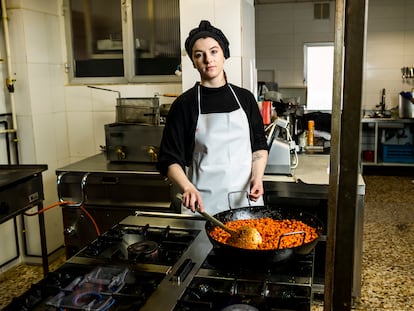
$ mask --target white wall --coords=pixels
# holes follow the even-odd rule
[[[182,90],[184,91],[193,86],[196,81],[199,81],[199,74],[195,69],[183,46],[190,30],[198,26],[200,21],[204,19],[208,20],[216,27],[221,29],[229,41],[230,57],[225,63],[225,69],[229,82],[239,86],[243,86],[252,92],[256,92],[256,77],[254,39],[254,11],[253,0],[200,0],[196,1],[192,0],[180,0],[180,23],[182,48]]]
[[[362,108],[367,110],[376,109],[375,106],[380,102],[382,88],[386,89],[387,96],[386,100],[387,110],[398,105],[398,95],[400,91],[409,90],[414,86],[413,79],[402,81],[400,67],[413,66],[414,62],[414,26],[412,15],[414,4],[413,0],[369,0],[367,28],[366,57],[364,68],[363,96]],[[263,72],[265,77],[269,76],[269,71],[273,72],[274,80],[281,86],[303,86],[303,43],[308,42],[325,42],[334,40],[334,15],[335,3],[331,1],[331,19],[327,21],[313,20],[313,3],[298,3],[267,5],[256,6],[256,58],[259,81]]]
[[[305,3],[297,3],[288,3],[256,6],[256,58],[259,80],[263,80],[263,71],[272,71],[274,80],[268,82],[277,82],[280,87],[293,87],[303,86],[304,72],[304,62],[303,51],[304,43],[315,42],[326,42],[334,40],[334,17],[335,7],[334,2],[330,2],[330,20],[313,20],[313,3],[309,2]]]
[[[386,104],[387,110],[398,105],[398,96],[401,91],[410,91],[414,86],[414,79],[402,80],[401,67],[414,66],[414,24],[413,19],[414,1],[410,0],[370,0],[368,12],[366,54],[364,73],[363,108],[369,109],[373,108],[381,101],[381,89],[386,88]]]

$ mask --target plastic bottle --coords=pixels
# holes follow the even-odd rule
[[[263,101],[262,104],[262,112],[263,124],[265,125],[269,125],[271,122],[271,110],[272,102],[270,101]]]
[[[307,134],[308,142],[308,146],[313,146],[314,144],[314,128],[315,124],[313,120],[309,120],[308,123],[308,136]]]

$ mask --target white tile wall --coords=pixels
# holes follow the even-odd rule
[[[220,28],[230,42],[229,48],[231,57],[241,57],[242,55],[243,44],[246,44],[242,40],[242,23],[244,18],[243,14],[242,5],[241,7],[243,1],[238,0],[226,1],[222,1],[216,0],[214,5],[215,13],[215,20],[211,21],[216,27]]]
[[[68,137],[67,121],[67,117],[66,112],[62,111],[63,112],[57,112],[53,114],[53,127],[55,138],[56,159],[56,163],[57,167],[61,167],[69,162],[69,147],[68,140],[65,138]]]
[[[52,102],[50,94],[51,90],[50,88],[51,80],[49,66],[47,63],[28,63],[27,68],[29,85],[30,103],[33,116],[34,115],[38,115],[47,114],[53,112],[54,108],[53,107],[54,103]]]
[[[411,66],[414,64],[414,53],[410,49],[406,50],[407,42],[407,37],[414,38],[412,30],[412,17],[408,10],[413,7],[412,1],[406,0],[389,1],[385,0],[377,0],[369,3],[368,14],[367,32],[366,55],[364,78],[363,108],[372,109],[380,102],[382,88],[386,88],[386,108],[390,109],[398,106],[399,92],[410,90],[414,85],[413,80],[402,81],[400,67]],[[409,43],[414,40],[408,40]]]
[[[36,157],[36,151],[34,143],[33,134],[33,121],[32,116],[21,116],[17,115],[18,132],[17,130],[18,143],[20,159],[20,163],[24,164],[33,163],[38,163]]]
[[[63,73],[64,71],[62,64],[58,64],[52,63],[54,64],[48,64],[49,74],[50,79],[47,84],[48,92],[50,97],[50,101],[52,104],[52,113],[58,113],[65,112],[66,108],[64,94],[64,85],[65,85]]]
[[[209,20],[213,25],[221,29],[228,39],[230,43],[230,58],[225,61],[225,69],[229,82],[241,86],[249,88],[254,93],[256,80],[250,81],[256,78],[256,73],[251,71],[253,61],[248,59],[242,60],[242,51],[246,51],[246,55],[254,55],[254,40],[253,36],[254,22],[253,14],[248,13],[254,10],[253,4],[251,0],[233,0],[229,1],[211,0],[196,1],[186,0],[180,0],[180,20],[182,48],[190,30],[198,26],[200,20],[205,19]],[[199,81],[199,74],[194,68],[188,56],[183,49],[182,62],[183,75],[182,84],[182,89],[185,90],[193,86],[196,81]],[[249,71],[244,75],[243,68]],[[241,26],[246,26],[246,30]]]
[[[54,126],[55,126],[53,114],[41,114],[33,116],[33,133],[35,145],[37,163],[55,163],[57,158],[56,149],[56,138]]]
[[[47,18],[47,14],[36,11],[23,10],[24,34],[24,38],[26,45],[27,62],[32,63],[50,63],[49,56],[50,58],[49,52],[50,46],[53,46],[53,41],[49,34],[49,30],[57,26],[50,23],[51,19]],[[49,35],[44,35],[47,33]]]
[[[60,1],[42,0],[35,0],[37,1],[29,0],[8,0],[7,3],[9,7],[24,9],[42,12],[46,12],[52,14],[56,13],[57,12]]]
[[[22,10],[16,9],[13,6],[12,9],[7,9],[9,35],[10,39],[11,61],[14,63],[26,63],[26,41],[21,38],[25,38],[25,34],[24,33],[25,29],[24,24],[24,14]],[[18,41],[17,38],[20,38]]]
[[[93,126],[93,115],[92,111],[75,111],[73,112],[68,112],[67,116],[68,122],[69,140],[69,144],[70,152],[71,156],[80,157],[86,157],[91,156],[95,154],[96,147],[96,143],[93,134],[94,127]]]
[[[283,3],[285,4],[265,5],[260,5],[255,7],[256,18],[256,60],[258,72],[258,80],[263,79],[260,75],[260,71],[272,70],[274,73],[274,80],[281,86],[303,86],[303,47],[304,43],[309,42],[325,41],[333,40],[334,20],[333,18],[327,21],[321,21],[313,20],[313,3]],[[331,16],[334,17],[334,6],[331,2]]]
[[[66,107],[66,111],[71,112],[76,112],[74,111],[83,112],[92,111],[92,100],[91,95],[92,89],[88,88],[84,86],[68,86],[64,88],[64,98]]]
[[[2,224],[0,224],[0,235],[3,237],[11,237],[9,238],[4,238],[0,240],[0,246],[2,250],[0,253],[0,264],[3,264],[17,256],[16,241],[13,239],[14,235],[14,223],[12,219]]]

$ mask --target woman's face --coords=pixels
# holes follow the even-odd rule
[[[192,53],[192,58],[194,67],[199,71],[201,77],[201,81],[207,82],[208,81],[212,82],[213,80],[222,78],[224,74],[223,69],[225,59],[223,51],[218,42],[214,38],[209,37],[198,39],[193,46]]]

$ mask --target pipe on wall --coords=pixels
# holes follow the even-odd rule
[[[8,23],[8,19],[6,7],[6,0],[1,0],[2,17],[4,33],[6,53],[7,69],[7,73],[8,75],[6,79],[6,84],[9,91],[10,97],[11,110],[12,118],[12,128],[3,130],[0,130],[0,134],[5,133],[15,133],[17,130],[17,119],[15,106],[14,89],[14,84],[15,80],[12,77],[12,66],[10,48],[10,41]]]

